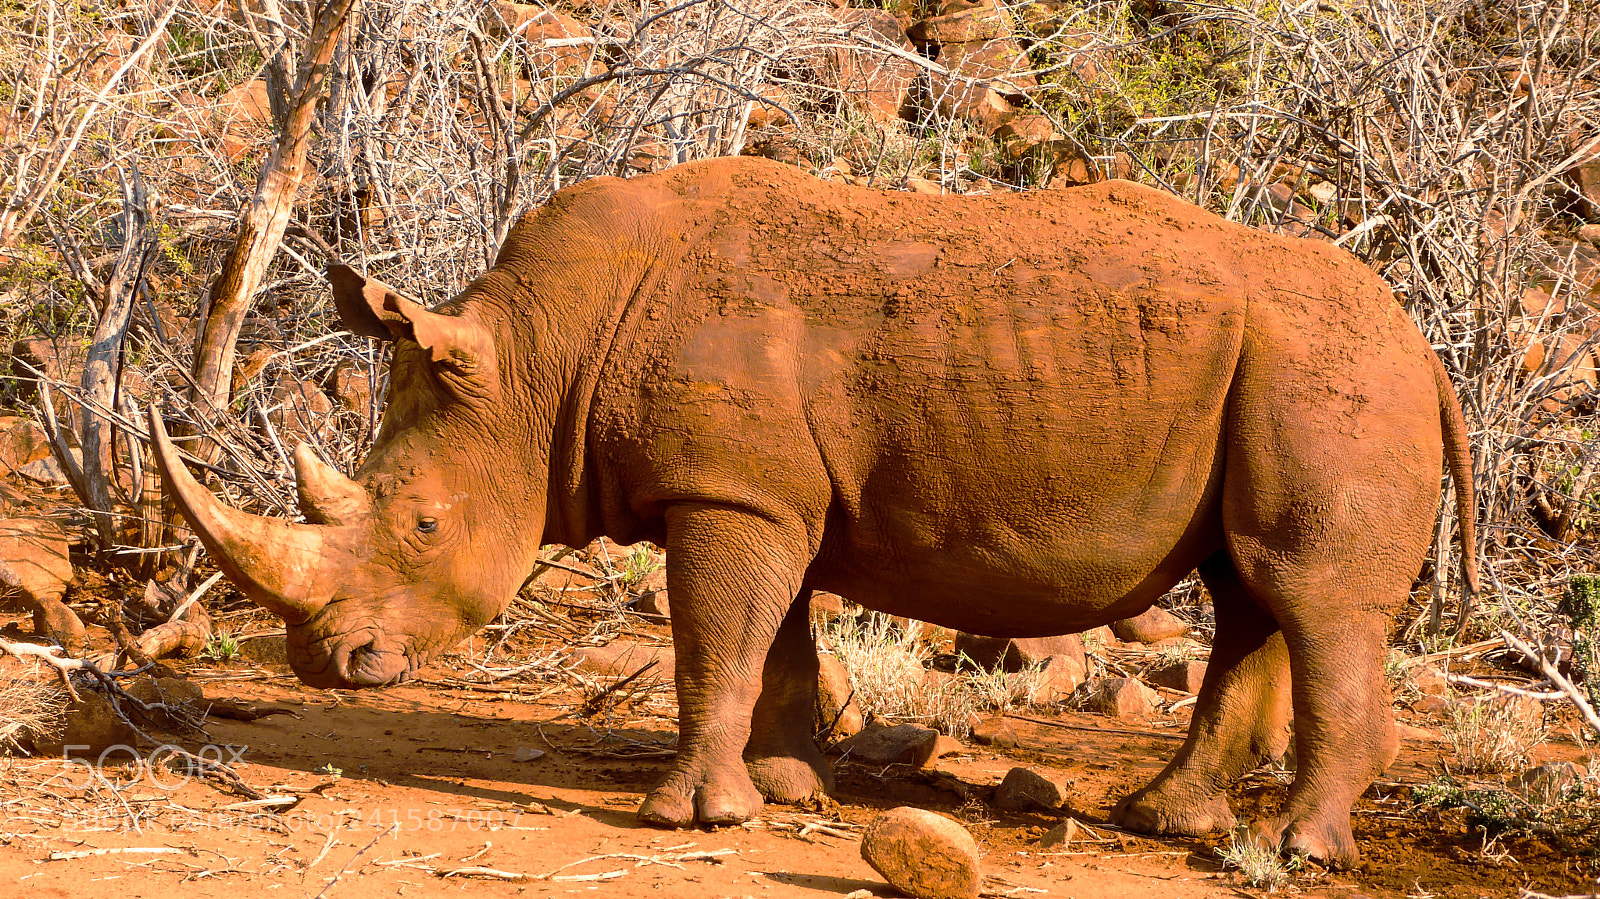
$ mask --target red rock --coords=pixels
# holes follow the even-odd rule
[[[1000,668],[1008,672],[1018,672],[1031,665],[1043,663],[1053,656],[1065,656],[1083,663],[1085,656],[1082,637],[1077,634],[1032,638],[998,638],[955,632],[954,651],[963,654],[976,665],[987,670]]]
[[[639,594],[633,604],[634,611],[648,617],[665,620],[670,619],[670,604],[668,591],[663,588],[647,590]]]
[[[938,741],[940,734],[932,729],[912,724],[888,725],[874,724],[866,727],[857,734],[837,746],[850,760],[872,765],[908,764],[921,769],[935,759],[941,747]]]
[[[830,729],[832,738],[847,738],[858,734],[864,726],[864,717],[858,705],[854,700],[847,670],[841,661],[832,653],[820,653],[815,731],[820,732]]]
[[[1190,630],[1188,624],[1171,613],[1158,607],[1153,607],[1134,617],[1114,622],[1110,625],[1112,632],[1120,639],[1128,642],[1151,643],[1174,637],[1186,636]]]
[[[84,637],[84,628],[77,615],[60,602],[74,573],[69,556],[70,547],[64,532],[51,520],[35,518],[0,519],[0,583],[20,590],[22,606],[32,611],[35,634],[52,638],[74,650]]]
[[[847,37],[828,50],[820,77],[820,86],[840,92],[848,104],[880,123],[898,123],[910,89],[920,70],[914,62],[885,51],[881,47],[895,48],[910,53],[916,52],[893,14],[883,10],[850,7],[830,11],[846,30]]]
[[[993,746],[1000,748],[1016,746],[1021,744],[1021,738],[1015,726],[1005,716],[991,716],[979,720],[973,727],[971,732],[972,740],[980,745]]]
[[[1151,672],[1150,679],[1153,684],[1191,694],[1198,694],[1208,667],[1206,661],[1186,660],[1171,663],[1160,667]]]
[[[1160,697],[1136,678],[1103,678],[1095,683],[1089,697],[1089,705],[1093,710],[1120,720],[1137,720],[1153,717],[1158,707]]]
[[[896,889],[916,899],[977,899],[983,879],[978,849],[970,834],[956,822],[932,812],[915,808],[903,807],[890,810],[874,819],[864,832],[861,848],[862,857]]]
[[[1005,776],[996,789],[994,803],[996,808],[1005,811],[1053,811],[1060,808],[1069,795],[1065,785],[1026,767],[1013,767]]]

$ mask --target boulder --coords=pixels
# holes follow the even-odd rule
[[[1109,626],[1117,638],[1124,641],[1150,644],[1166,639],[1188,635],[1189,629],[1188,624],[1171,613],[1158,607],[1152,607],[1139,615],[1114,622]]]
[[[1208,665],[1204,660],[1182,660],[1168,663],[1154,668],[1149,675],[1149,679],[1154,685],[1191,694],[1197,694],[1202,686]]]
[[[259,147],[265,148],[264,138],[272,133],[274,124],[268,83],[263,79],[255,79],[234,86],[217,98],[213,111],[212,135],[219,141],[222,153],[232,163],[244,158]]]
[[[885,812],[867,826],[861,845],[861,856],[897,890],[916,899],[976,899],[980,892],[982,877],[978,848],[970,834],[955,821],[923,809],[901,807]]]
[[[76,685],[79,697],[67,704],[61,729],[53,734],[33,736],[32,742],[35,753],[45,756],[63,757],[68,754],[81,757],[106,755],[110,760],[125,761],[130,757],[138,739],[137,731],[118,713],[109,696],[79,680]],[[110,753],[113,747],[129,747],[125,753]]]
[[[84,627],[77,616],[61,602],[67,585],[73,576],[69,544],[65,534],[55,522],[39,518],[13,518],[0,520],[0,584],[19,590],[22,606],[33,613],[34,630],[37,635],[53,639],[70,649],[76,649],[85,637]]]
[[[1003,715],[982,718],[974,724],[971,733],[973,741],[981,745],[1003,748],[1021,745],[1021,736],[1013,723]]]
[[[285,375],[278,378],[271,393],[271,406],[267,416],[277,431],[279,438],[287,447],[315,436],[317,442],[325,443],[333,436],[332,401],[314,382]]]
[[[1037,81],[1028,71],[1034,66],[1015,38],[1009,14],[992,5],[982,5],[916,22],[906,34],[924,52],[937,52],[936,61],[951,74],[928,72],[927,90],[934,109],[940,116],[965,119],[984,132],[992,134],[1020,112],[1007,96],[1021,94],[1037,88]]]
[[[944,751],[949,751],[949,743],[940,744],[938,732],[930,728],[912,724],[890,725],[872,724],[836,746],[852,761],[870,765],[908,764],[916,768],[925,767]]]
[[[1080,666],[1086,662],[1082,637],[1077,634],[1035,638],[997,638],[957,632],[954,638],[954,652],[966,655],[974,664],[987,670],[999,668],[1008,672],[1018,672],[1031,665],[1042,664],[1055,656],[1063,656],[1076,661]]]
[[[1051,656],[1047,659],[1041,670],[1042,683],[1032,699],[1039,703],[1051,703],[1064,701],[1071,697],[1086,680],[1088,675],[1087,659],[1081,653],[1077,655],[1064,654]]]
[[[497,0],[485,8],[482,19],[485,32],[500,40],[517,33],[523,39],[531,66],[543,76],[587,74],[594,50],[594,35],[588,27],[576,19],[542,6]]]
[[[1560,803],[1583,791],[1584,782],[1589,771],[1583,766],[1570,761],[1561,761],[1542,764],[1524,771],[1515,778],[1514,785],[1535,804],[1550,805]]]
[[[1135,678],[1118,677],[1101,679],[1091,683],[1088,700],[1089,709],[1122,720],[1142,720],[1153,716],[1159,707],[1159,697],[1155,692]]]
[[[52,453],[49,439],[42,428],[30,419],[11,416],[0,417],[0,474],[15,472],[19,468],[32,462],[51,457]]]
[[[831,730],[831,736],[835,738],[847,738],[858,734],[864,726],[864,716],[854,699],[848,673],[842,662],[833,653],[819,653],[819,670],[815,729],[817,733]]]
[[[347,361],[340,361],[334,368],[328,380],[327,386],[336,404],[344,410],[361,415],[368,414],[372,393],[372,384],[368,374],[359,367]]]
[[[660,589],[650,589],[643,592],[636,598],[633,604],[634,611],[641,615],[660,620],[670,620],[670,605],[668,591],[664,588]]]
[[[1056,811],[1066,800],[1068,795],[1066,786],[1027,767],[1013,767],[1005,776],[995,790],[994,807],[1004,811],[1022,812],[1041,811]]]
[[[828,11],[846,31],[846,36],[827,51],[819,78],[821,87],[836,91],[849,106],[881,124],[900,121],[907,99],[907,94],[921,70],[914,62],[882,49],[886,47],[914,54],[915,50],[894,15],[884,10],[851,7]]]

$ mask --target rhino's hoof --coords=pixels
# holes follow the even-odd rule
[[[759,812],[763,804],[761,796],[741,770],[738,778],[706,779],[695,785],[687,776],[671,774],[663,784],[647,795],[638,812],[638,817],[647,823],[674,828],[690,827],[697,823],[709,825],[728,825],[741,823]]]
[[[1201,836],[1234,827],[1235,819],[1224,796],[1218,794],[1200,799],[1175,800],[1147,787],[1123,799],[1112,812],[1111,819],[1113,823],[1128,830],[1155,835]]]
[[[1348,812],[1322,821],[1305,818],[1294,820],[1280,818],[1262,825],[1259,829],[1262,837],[1281,846],[1283,852],[1305,855],[1335,870],[1349,870],[1359,862],[1360,853],[1351,829]]]

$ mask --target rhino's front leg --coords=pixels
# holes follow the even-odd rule
[[[764,665],[780,626],[797,596],[808,556],[803,527],[783,528],[764,518],[723,506],[674,507],[667,515],[668,585],[674,606],[671,624],[675,643],[679,728],[678,754],[671,772],[645,799],[638,812],[644,821],[669,826],[737,823],[757,814],[763,802],[747,771],[742,755],[750,740],[753,709],[761,689]]]
[[[815,743],[814,728],[819,662],[809,620],[811,589],[803,589],[786,614],[765,663],[761,692],[755,704],[750,740],[743,754],[747,768],[757,788],[768,801],[794,803],[831,791],[833,780],[830,767]]]

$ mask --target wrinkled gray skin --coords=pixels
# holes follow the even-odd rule
[[[809,733],[817,665],[806,613],[812,588],[831,590],[878,610],[999,637],[1070,633],[1138,613],[1196,567],[1214,595],[1218,635],[1188,740],[1165,772],[1117,808],[1118,822],[1149,833],[1202,833],[1234,823],[1223,791],[1237,776],[1284,751],[1292,704],[1300,768],[1280,816],[1259,826],[1266,838],[1340,864],[1355,860],[1350,803],[1390,761],[1396,745],[1382,670],[1389,616],[1405,598],[1429,545],[1443,462],[1448,458],[1469,528],[1474,514],[1460,412],[1436,358],[1377,278],[1337,249],[1248,231],[1160,193],[1122,182],[1008,198],[928,198],[828,185],[768,161],[717,159],[626,182],[600,178],[564,191],[513,229],[493,269],[445,305],[429,311],[343,266],[329,270],[337,304],[351,331],[396,340],[388,408],[373,453],[349,481],[303,450],[297,455],[306,525],[258,520],[218,505],[159,440],[168,486],[229,577],[288,622],[293,668],[315,687],[395,684],[503,609],[533,568],[541,544],[652,540],[667,546],[681,726],[677,762],[639,810],[645,820],[673,826],[744,821],[767,799],[797,801],[829,788],[830,774]]]

